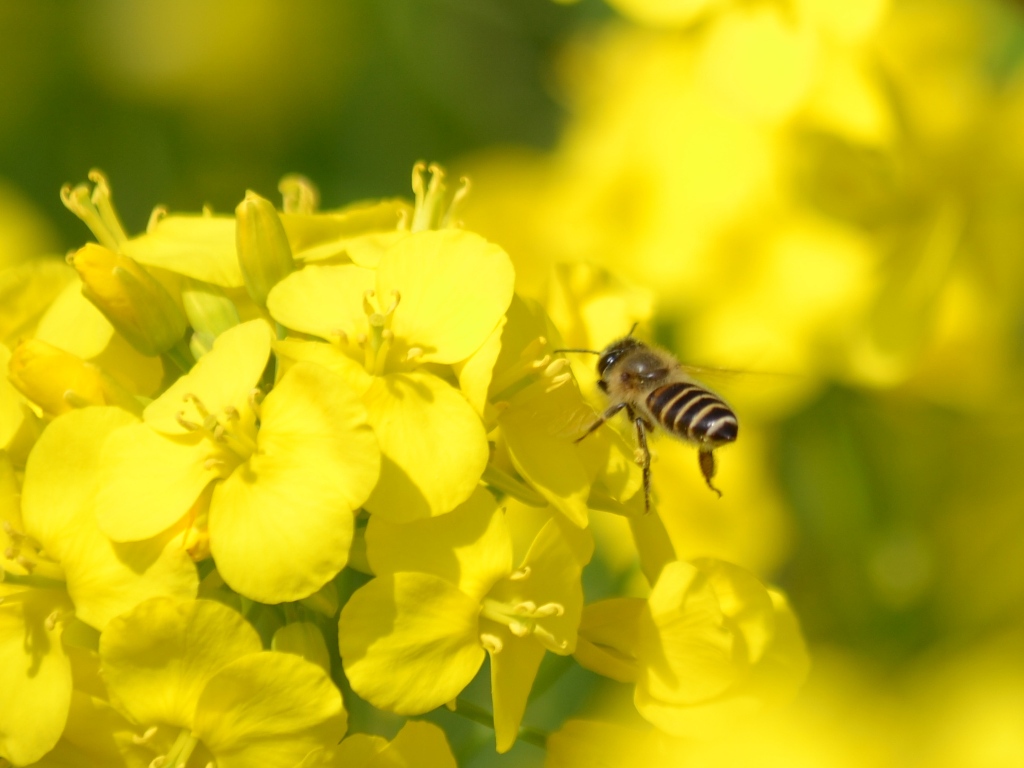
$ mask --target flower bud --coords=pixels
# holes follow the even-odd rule
[[[111,389],[116,386],[95,366],[74,355],[36,339],[30,339],[23,342],[14,350],[9,365],[9,380],[23,395],[36,404],[48,415],[57,416],[79,407],[108,404],[117,399]]]
[[[144,268],[132,259],[97,244],[87,244],[68,259],[78,272],[83,284],[83,295],[97,307],[132,346],[144,355],[155,356],[171,349],[183,336],[187,328],[185,316],[169,294]]]
[[[240,323],[240,317],[234,303],[216,286],[186,277],[181,293],[183,306],[189,323],[194,331],[189,344],[193,354],[197,359],[210,350],[216,337],[230,328]]]
[[[269,201],[250,191],[236,209],[236,243],[239,262],[248,294],[258,306],[265,307],[267,295],[276,284],[295,269],[295,264],[285,231],[277,212]]]

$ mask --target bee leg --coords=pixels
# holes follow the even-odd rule
[[[650,452],[647,448],[647,429],[654,429],[646,420],[636,414],[632,408],[627,408],[626,412],[637,428],[637,462],[643,470],[643,509],[645,513],[650,512]]]
[[[701,449],[698,451],[699,465],[702,473],[708,487],[717,493],[720,498],[722,495],[721,491],[712,484],[712,478],[715,474],[716,464],[712,451]]]
[[[574,443],[578,443],[595,431],[606,421],[614,416],[620,411],[628,405],[625,403],[618,403],[608,408],[596,422],[590,426],[586,432],[578,438],[574,440]]]
[[[634,422],[636,427],[638,444],[640,453],[643,478],[645,509],[645,513],[650,513],[650,499],[651,477],[650,471],[651,455],[647,445],[645,421],[640,417],[635,417]]]

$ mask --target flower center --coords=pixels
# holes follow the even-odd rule
[[[541,624],[544,619],[565,615],[565,609],[560,603],[552,602],[539,605],[533,601],[529,600],[514,603],[504,602],[486,597],[481,603],[481,616],[508,627],[509,631],[517,637],[522,638],[534,635],[547,646],[565,648],[568,644],[564,641],[558,641],[552,633]],[[502,649],[502,641],[492,633],[481,633],[481,642],[485,648],[495,653]]]
[[[549,392],[570,381],[572,377],[568,361],[563,358],[552,359],[551,355],[542,353],[548,342],[545,337],[541,336],[536,338],[523,349],[515,363],[495,376],[492,381],[491,390],[496,394],[491,398],[494,403],[508,400],[519,391],[526,387],[539,376],[546,380],[545,392]]]
[[[391,329],[394,313],[401,299],[400,293],[396,290],[391,292],[391,300],[386,308],[380,309],[374,290],[367,290],[363,298],[363,309],[367,317],[367,333],[358,335],[356,342],[363,352],[365,370],[373,375],[382,375],[385,370],[394,339],[394,334]],[[412,358],[417,350],[410,350],[409,358]]]
[[[8,540],[7,545],[3,551],[3,557],[19,570],[24,570],[24,574],[12,572],[0,567],[0,581],[45,589],[65,588],[65,576],[61,566],[40,553],[40,545],[24,533],[15,529],[11,523],[5,520],[1,526]]]
[[[177,420],[180,425],[190,432],[200,432],[217,447],[221,457],[208,460],[208,462],[228,464],[247,460],[257,449],[256,437],[257,433],[256,421],[259,414],[259,389],[254,389],[250,395],[247,409],[244,415],[235,406],[225,406],[219,414],[211,413],[194,393],[183,395],[183,401],[191,404],[201,420],[197,423],[188,419],[184,410],[178,413]]]

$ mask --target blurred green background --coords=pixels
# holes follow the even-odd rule
[[[722,451],[721,506],[700,485],[692,455],[663,445],[654,478],[680,554],[726,556],[785,588],[800,616],[816,665],[802,704],[747,740],[761,765],[1023,765],[1024,756],[1024,194],[1024,5],[1006,0],[864,2],[865,19],[828,0],[677,3],[701,11],[661,19],[641,0],[560,4],[544,0],[155,1],[35,2],[0,4],[0,244],[6,261],[78,247],[88,233],[59,203],[58,189],[98,166],[108,175],[128,231],[142,231],[152,208],[232,210],[249,188],[273,198],[284,173],[302,172],[320,187],[324,208],[374,196],[408,195],[411,163],[424,158],[469,172],[475,186],[466,222],[506,247],[518,265],[521,292],[549,301],[548,268],[560,260],[593,260],[655,299],[651,334],[689,361],[787,374],[787,380],[721,385],[746,425],[734,452]],[[631,577],[633,566],[610,557],[591,566],[590,586],[605,591]],[[732,744],[693,754],[693,765],[748,764]],[[546,728],[560,707],[542,697],[525,721]],[[572,671],[552,691],[564,704],[587,683]],[[594,331],[572,343],[606,344]]]
[[[157,201],[179,211],[208,203],[216,210],[232,210],[248,187],[273,197],[284,173],[302,172],[319,184],[325,204],[336,206],[354,199],[408,193],[411,165],[420,158],[447,163],[467,151],[500,143],[553,146],[562,118],[551,80],[552,59],[571,31],[609,13],[598,2],[566,7],[543,0],[515,2],[456,0],[350,0],[340,3],[312,0],[294,5],[273,0],[133,3],[122,0],[86,1],[5,2],[0,9],[0,175],[44,215],[59,249],[72,248],[85,237],[81,224],[65,213],[56,194],[62,183],[82,181],[90,167],[102,168],[114,182],[117,203],[129,229],[141,229]]]

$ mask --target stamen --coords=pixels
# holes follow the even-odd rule
[[[233,406],[229,405],[224,407],[224,412],[228,419],[232,421],[240,421],[240,414],[238,410]]]
[[[411,183],[416,201],[417,207],[419,206],[425,193],[425,188],[423,178],[426,168],[426,164],[422,161],[417,161],[414,165],[412,171],[412,179]]]
[[[459,181],[459,186],[454,193],[450,204],[446,213],[441,222],[443,227],[450,227],[455,226],[454,216],[457,210],[468,196],[471,188],[471,184],[468,177],[462,176]]]
[[[163,768],[167,765],[168,761],[167,756],[162,755],[153,759],[147,768]]]
[[[91,404],[91,403],[77,393],[70,389],[68,389],[62,394],[62,398],[67,404],[76,409],[83,408]]]
[[[531,632],[531,627],[527,624],[516,620],[512,620],[508,624],[509,629],[515,637],[522,638],[527,637]]]
[[[419,347],[413,347],[408,350],[406,357],[406,361],[411,361],[423,355],[425,351]]]
[[[248,398],[248,403],[251,409],[256,416],[259,417],[261,412],[261,405],[263,397],[263,391],[259,388],[253,388],[250,392]]]
[[[227,462],[220,459],[213,458],[209,458],[204,461],[204,469],[211,470],[215,469],[219,470],[223,467],[227,466]]]
[[[565,609],[561,604],[552,602],[543,605],[536,609],[534,614],[537,618],[560,617],[565,614]]]
[[[38,564],[35,561],[22,554],[18,554],[13,558],[13,561],[24,569],[27,573],[32,574]]]
[[[546,394],[550,393],[572,380],[572,373],[565,373],[551,379],[545,390]]]
[[[162,205],[158,205],[153,208],[146,226],[146,232],[151,234],[156,228],[160,221],[167,216],[168,210],[166,206]]]
[[[375,297],[375,291],[371,290],[366,290],[363,295],[362,300],[363,311],[368,315],[372,315],[376,312],[370,300]]]
[[[144,745],[152,739],[158,731],[158,726],[151,726],[142,735],[133,734],[131,738],[133,743],[140,746]]]
[[[91,199],[88,187],[84,183],[73,187],[69,184],[65,184],[60,191],[60,198],[65,207],[81,220],[86,225],[101,244],[112,250],[117,250],[119,243],[114,233],[110,232],[100,213]]]
[[[336,329],[331,332],[333,336],[337,337],[339,343],[345,345],[349,345],[349,338],[346,332],[340,329]]]
[[[207,203],[202,205],[201,211],[202,217],[207,218],[212,218],[215,214],[214,210],[210,204]]]
[[[569,369],[570,365],[568,360],[564,358],[559,358],[547,366],[544,370],[543,375],[547,377],[552,378],[566,370]]]
[[[187,393],[181,398],[185,402],[190,402],[193,404],[197,411],[204,420],[210,416],[210,412],[206,408],[197,396],[191,393]]]
[[[188,431],[196,431],[201,429],[200,425],[185,419],[184,411],[182,411],[177,414],[176,419],[179,425]]]
[[[118,245],[127,241],[128,237],[113,207],[111,190],[107,179],[103,173],[96,169],[92,169],[88,174],[88,179],[94,183],[94,187],[91,200],[104,224]]]
[[[503,649],[503,642],[498,636],[487,633],[481,633],[480,638],[481,644],[485,650],[493,654],[500,653]]]

